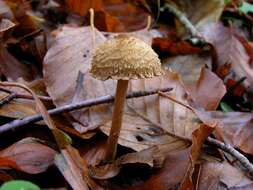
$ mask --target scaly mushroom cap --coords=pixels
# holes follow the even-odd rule
[[[120,35],[116,37],[107,41],[101,45],[97,48],[92,59],[92,66],[90,72],[92,75],[94,77],[101,80],[106,80],[110,78],[118,80],[120,79],[124,80],[146,78],[151,78],[163,74],[160,61],[157,54],[153,50],[150,46],[141,40],[134,37],[130,37],[125,35]]]

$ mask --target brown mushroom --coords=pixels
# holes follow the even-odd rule
[[[94,77],[101,80],[114,79],[118,80],[113,113],[112,118],[112,124],[108,140],[106,153],[105,158],[106,161],[111,161],[115,159],[118,139],[120,132],[124,107],[126,92],[127,92],[128,82],[131,79],[136,79],[149,78],[161,75],[163,72],[160,61],[157,55],[148,44],[137,38],[124,35],[120,35],[116,37],[107,41],[101,45],[97,48],[92,59],[92,67],[90,72],[92,75]]]

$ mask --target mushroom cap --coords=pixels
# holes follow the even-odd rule
[[[133,79],[150,78],[163,74],[163,71],[161,67],[161,63],[157,55],[150,46],[141,40],[134,37],[123,35],[118,36],[109,40],[102,44],[96,49],[92,59],[91,69],[90,72],[93,77],[102,80],[113,79],[120,80],[118,79],[125,80]]]

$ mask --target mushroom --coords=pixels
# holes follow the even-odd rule
[[[117,86],[113,111],[111,128],[110,133],[107,144],[105,159],[106,161],[110,161],[114,160],[116,155],[117,145],[122,123],[122,119],[124,108],[125,98],[128,86],[129,79],[136,79],[151,78],[163,74],[160,61],[157,55],[148,44],[137,38],[124,35],[120,35],[113,38],[100,45],[95,51],[92,60],[91,68],[90,72],[93,77],[102,80],[113,79],[117,80]]]

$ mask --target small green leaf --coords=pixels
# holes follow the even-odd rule
[[[232,0],[224,0],[224,1],[226,5],[232,2],[230,1]]]
[[[40,188],[36,185],[28,181],[20,180],[12,180],[14,181],[5,182],[0,188],[0,190],[40,190]]]
[[[222,111],[227,112],[233,112],[234,111],[227,103],[223,102],[222,103],[221,101],[220,106],[222,110]]]
[[[239,11],[245,14],[248,14],[249,12],[253,12],[253,5],[247,2],[243,2],[241,6],[239,7]]]

